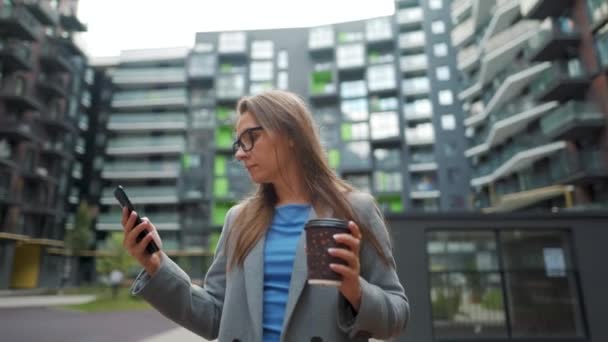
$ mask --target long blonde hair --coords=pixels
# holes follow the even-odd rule
[[[352,207],[346,195],[353,191],[353,187],[338,177],[328,164],[311,114],[303,100],[293,93],[277,90],[271,90],[252,96],[242,98],[237,105],[237,111],[241,115],[247,112],[254,116],[259,125],[272,134],[288,137],[293,143],[293,154],[296,158],[305,189],[314,206],[328,207],[332,209],[335,217],[355,221],[359,226],[364,240],[370,241],[385,263],[389,264],[389,260],[374,235],[369,233],[369,229]],[[251,195],[242,200],[240,210],[235,219],[227,238],[231,250],[228,268],[238,265],[242,265],[247,255],[262,237],[271,223],[278,198],[273,185],[269,183],[261,183]]]

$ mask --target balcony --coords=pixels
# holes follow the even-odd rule
[[[461,22],[462,19],[471,13],[473,5],[473,0],[454,0],[451,4],[451,11],[452,21],[456,23],[457,22]]]
[[[62,47],[45,40],[42,44],[40,56],[40,61],[43,67],[50,71],[68,72],[71,71],[71,65],[69,61],[69,55],[66,50]]]
[[[558,16],[564,12],[564,11],[572,6],[572,0],[522,0],[521,3],[521,10],[522,16],[531,19],[543,19],[549,17],[553,17]]]
[[[473,18],[470,18],[465,21],[459,24],[453,29],[451,33],[451,37],[454,47],[458,48],[462,45],[467,45],[475,35],[475,24]]]
[[[423,11],[422,7],[408,7],[410,8],[405,8],[397,10],[396,16],[398,25],[402,28],[420,27],[422,24],[423,15]]]
[[[428,60],[425,54],[415,54],[417,55],[401,56],[400,59],[400,68],[401,72],[408,74],[416,74],[420,73],[425,75],[427,70],[428,64]]]
[[[159,231],[175,231],[180,230],[179,217],[176,212],[152,212],[150,213],[142,212],[142,216],[147,217]],[[121,231],[122,227],[120,223],[121,217],[121,212],[116,210],[107,213],[103,213],[98,216],[96,228],[99,231]]]
[[[117,113],[110,115],[107,127],[109,130],[116,131],[137,131],[160,130],[167,132],[168,131],[181,131],[186,130],[188,124],[186,114],[181,112],[158,112],[156,113]]]
[[[540,76],[542,72],[548,69],[552,64],[545,62],[522,70],[521,66],[515,63],[505,70],[497,77],[493,83],[497,89],[489,97],[490,99],[484,109],[480,112],[466,118],[465,123],[466,126],[475,126],[480,124],[497,108],[501,108],[504,104],[509,102],[516,96],[535,79]]]
[[[405,51],[423,51],[426,43],[425,35],[423,31],[410,31],[412,32],[407,32],[399,34],[398,41],[398,45],[400,50]]]
[[[210,53],[206,54],[199,54],[195,53],[191,55],[187,65],[187,77],[191,80],[212,80],[215,76],[217,65],[217,58],[214,54]]]
[[[561,139],[570,140],[580,138],[594,134],[592,132],[599,130],[605,126],[606,119],[603,113],[595,106],[588,102],[569,101],[558,108],[548,115],[542,118],[540,122],[542,132],[552,139]]]
[[[79,20],[74,10],[70,9],[61,13],[60,18],[61,26],[67,31],[74,31],[83,32],[87,31],[87,26]]]
[[[2,62],[5,67],[16,70],[30,70],[32,66],[31,50],[29,46],[20,41],[14,40],[9,40],[5,41],[0,41],[0,57]]]
[[[558,18],[554,20],[546,20],[541,26],[541,30],[528,41],[528,50],[529,59],[536,62],[541,61],[550,61],[570,56],[577,55],[578,48],[581,38],[580,33],[573,28],[572,23],[562,22],[558,22]]]
[[[598,54],[598,60],[601,68],[605,71],[603,72],[608,73],[608,32],[596,36],[596,43]]]
[[[9,4],[4,5],[0,14],[0,31],[1,31],[10,36],[26,40],[37,40],[40,34],[41,26],[31,13],[23,6]]]
[[[186,149],[186,142],[184,136],[165,136],[157,137],[146,136],[142,137],[121,137],[110,139],[105,152],[110,155],[133,155],[156,154],[180,154]]]
[[[139,68],[119,69],[113,73],[112,79],[114,84],[121,86],[143,85],[158,84],[184,84],[186,81],[186,73],[184,67],[166,67],[164,68]]]
[[[563,101],[571,99],[583,100],[590,82],[590,79],[586,72],[582,63],[577,59],[572,59],[566,63],[560,62],[551,63],[551,67],[543,72],[539,78],[530,85],[531,93],[535,95],[539,101],[547,102],[548,101]]]
[[[187,91],[183,88],[175,88],[171,89],[154,90],[138,91],[123,91],[115,93],[112,99],[112,107],[117,108],[136,108],[140,107],[144,108],[157,107],[184,107],[188,104]]]
[[[12,140],[22,140],[36,142],[40,141],[41,132],[34,126],[29,122],[18,120],[17,119],[2,117],[4,118],[0,118],[0,136],[8,138]]]
[[[132,203],[136,205],[157,204],[174,204],[178,202],[178,198],[177,191],[175,186],[129,186],[126,190]],[[101,203],[107,205],[119,205],[113,194],[115,187],[104,188],[101,197]]]
[[[51,75],[40,72],[38,75],[38,87],[42,92],[48,96],[53,97],[67,98],[67,87],[66,83],[65,78],[59,75]]]
[[[476,135],[472,141],[472,148],[465,151],[465,156],[469,157],[490,151],[492,147],[499,145],[507,139],[516,135],[525,130],[529,124],[550,111],[558,107],[559,102],[553,102],[536,105],[528,98],[516,103],[508,103],[502,110],[491,113],[484,130]]]
[[[470,71],[470,69],[479,59],[481,55],[481,50],[479,46],[475,45],[471,45],[461,49],[459,49],[457,56],[457,64],[460,71],[466,72]]]
[[[102,177],[105,179],[170,179],[179,177],[180,168],[180,164],[176,162],[157,162],[145,161],[139,162],[129,160],[131,161],[126,161],[106,162],[102,171]]]
[[[40,105],[31,91],[27,81],[21,77],[8,77],[3,80],[2,88],[0,90],[0,98],[7,104],[12,107],[22,110],[40,110]]]
[[[40,151],[43,155],[44,154],[55,157],[59,157],[65,159],[72,159],[73,156],[67,152],[70,149],[67,149],[63,142],[59,141],[54,143],[50,141],[43,141]]]
[[[72,120],[66,116],[64,112],[61,112],[56,108],[49,106],[47,110],[41,113],[37,118],[42,124],[55,130],[66,131],[72,131],[76,129],[74,122],[70,121]]]
[[[597,147],[592,147],[575,152],[569,151],[563,151],[550,160],[550,177],[560,184],[587,184],[596,182],[600,178],[604,178],[608,177],[608,151]]]
[[[56,26],[59,21],[59,16],[57,12],[49,5],[48,1],[44,0],[22,0],[22,2],[28,9],[36,18],[40,22],[44,25],[51,26]]]
[[[497,75],[504,72],[501,71],[512,66],[513,61],[517,59],[517,55],[527,42],[535,33],[538,27],[538,23],[527,21],[520,21],[513,26],[487,40],[483,47],[484,54],[481,63],[481,69],[479,73],[470,78],[469,82],[464,85],[464,89],[458,96],[462,100],[469,98],[481,92],[486,84],[495,80]],[[512,69],[514,73],[522,69]]]
[[[550,143],[545,143],[544,140],[537,135],[530,135],[519,139],[511,143],[495,153],[489,160],[474,168],[471,186],[477,187],[494,182],[498,179],[502,178],[520,170],[528,168],[534,163],[539,160],[547,157],[561,150],[565,149],[566,143],[561,141]]]
[[[588,0],[587,2],[589,6],[590,18],[592,22],[592,25],[594,32],[598,30],[605,25],[608,21],[608,3],[603,0]]]

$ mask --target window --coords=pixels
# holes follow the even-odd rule
[[[283,89],[284,90],[288,89],[289,86],[288,81],[288,72],[286,71],[282,71],[278,73],[277,80],[277,85],[279,89]]]
[[[287,69],[288,67],[288,52],[285,50],[280,50],[278,54],[277,61],[277,65],[279,69]]]
[[[446,43],[439,43],[433,45],[433,51],[435,56],[438,57],[443,57],[447,55],[448,51],[448,47]]]
[[[446,81],[450,79],[450,71],[448,66],[441,66],[437,68],[436,69],[436,78],[441,81]]]
[[[377,148],[373,150],[374,165],[376,169],[383,169],[383,170],[399,168],[401,163],[401,150],[398,148]]]
[[[453,103],[453,92],[450,90],[443,90],[439,92],[439,104],[442,105],[452,105]]]
[[[399,136],[399,122],[398,117],[396,112],[376,112],[371,114],[370,122],[371,128],[371,139],[383,139],[397,137]]]
[[[488,231],[432,231],[427,234],[427,249],[431,282],[430,298],[431,296],[434,334],[440,338],[499,338],[584,337],[576,275],[576,270],[573,265],[568,232],[555,230],[539,231],[527,231],[510,230]],[[506,320],[507,311],[510,319]]]
[[[366,98],[359,98],[361,99],[345,100],[341,101],[341,109],[343,116],[345,120],[356,121],[367,120],[369,116],[368,109],[368,103]]]
[[[347,68],[363,66],[365,63],[365,50],[363,44],[351,44],[349,45],[342,45],[337,47],[336,57],[337,63],[338,68]]]
[[[274,45],[273,41],[254,41],[252,44],[252,59],[272,59],[274,52]]]
[[[453,114],[446,114],[441,116],[441,121],[442,129],[445,130],[454,130],[456,125],[456,123],[455,118]]]
[[[273,76],[273,63],[264,61],[264,62],[259,61],[251,63],[250,76],[251,81],[265,81],[272,80]]]
[[[434,34],[440,34],[445,33],[445,24],[443,21],[437,20],[438,21],[433,21],[432,24],[431,29]]]
[[[343,179],[352,185],[359,190],[369,192],[371,192],[371,188],[370,179],[369,175],[361,175],[355,174],[357,175],[345,175]]]
[[[369,90],[374,91],[388,89],[392,89],[396,88],[396,81],[395,70],[392,64],[386,64],[385,65],[381,65],[369,66],[367,74],[368,84]]]
[[[430,0],[429,3],[429,7],[434,10],[438,10],[442,8],[442,0]]]

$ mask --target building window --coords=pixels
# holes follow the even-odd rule
[[[439,104],[442,105],[452,105],[453,103],[453,94],[451,90],[443,90],[439,92]]]
[[[280,50],[278,54],[277,63],[278,68],[281,69],[287,69],[288,67],[288,51],[286,50]]]
[[[433,49],[434,55],[437,57],[444,57],[447,55],[448,51],[448,47],[446,43],[437,43],[439,44],[434,44]]]
[[[433,34],[440,34],[445,33],[445,23],[442,21],[438,20],[432,22],[431,31],[432,29]]]
[[[430,0],[429,3],[429,7],[434,10],[438,10],[442,8],[442,0]]]
[[[440,81],[446,81],[450,79],[450,71],[448,66],[441,66],[436,68],[436,78]]]
[[[432,231],[427,234],[427,248],[431,285],[430,290],[434,335],[439,338],[503,338],[584,337],[583,325],[575,269],[572,260],[569,234],[565,231],[516,231],[510,230],[488,231]]]
[[[454,130],[456,125],[456,123],[455,118],[453,114],[446,114],[441,116],[441,125],[443,130]]]

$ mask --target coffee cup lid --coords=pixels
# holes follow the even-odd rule
[[[336,228],[348,230],[348,223],[346,220],[331,218],[323,218],[319,219],[312,219],[308,221],[305,225],[305,229],[314,227],[317,228]]]

